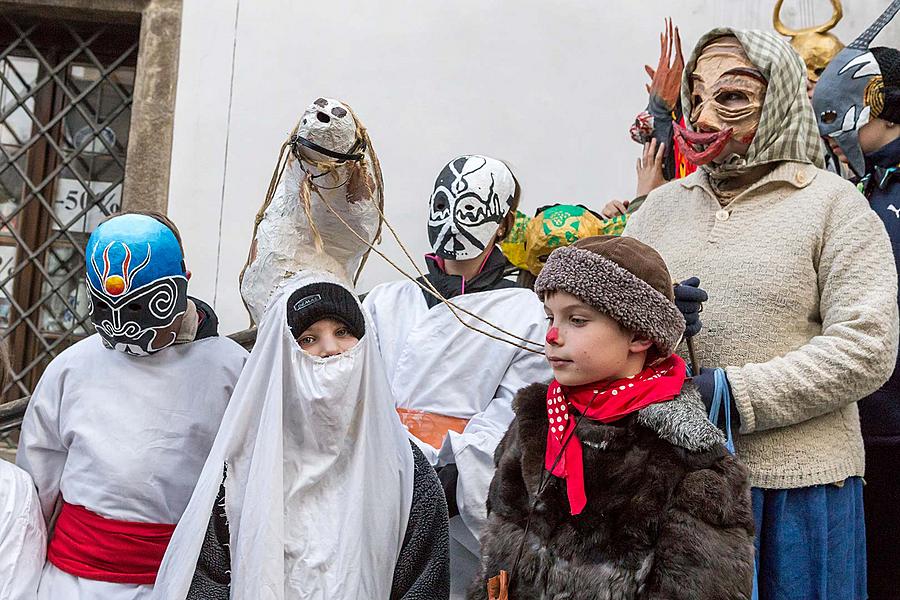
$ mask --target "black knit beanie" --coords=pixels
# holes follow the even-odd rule
[[[876,115],[873,107],[873,116],[895,123],[900,123],[900,50],[886,47],[874,47],[871,51],[879,65],[881,71],[883,102],[883,106]]]
[[[359,307],[357,299],[345,288],[336,284],[325,282],[320,282],[299,288],[292,293],[287,304],[287,321],[294,338],[298,337],[308,328],[317,321],[328,318],[344,323],[355,338],[361,339],[365,333],[365,319]]]

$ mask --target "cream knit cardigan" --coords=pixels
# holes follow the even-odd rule
[[[648,243],[661,253],[676,281],[697,275],[710,296],[702,314],[703,330],[696,338],[697,354],[704,368],[725,367],[742,423],[735,441],[738,455],[751,470],[752,486],[780,489],[839,482],[864,473],[864,454],[856,402],[880,387],[893,371],[898,343],[897,274],[891,246],[883,224],[851,183],[806,163],[785,162],[723,207],[718,202],[702,169],[683,179],[671,182],[650,194],[643,206],[629,220],[624,234]]]

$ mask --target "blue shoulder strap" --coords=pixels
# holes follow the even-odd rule
[[[726,449],[734,455],[735,449],[732,428],[731,409],[732,399],[729,385],[726,376],[725,372],[722,368],[717,368],[714,375],[715,387],[713,398],[709,413],[709,418],[712,423],[718,425],[718,421],[720,413],[724,410],[725,420]],[[755,562],[754,569],[753,585],[751,599],[758,600],[758,566]]]
[[[712,402],[709,413],[709,419],[714,424],[718,424],[720,413],[724,411],[725,421],[726,447],[733,455],[735,450],[733,438],[731,415],[731,406],[732,400],[728,383],[723,369],[717,368],[715,371],[715,389]]]

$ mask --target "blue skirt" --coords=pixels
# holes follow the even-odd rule
[[[753,511],[757,531],[756,540],[759,600],[866,600],[866,547],[863,505],[863,482],[858,476],[846,480],[843,486],[826,485],[784,490],[752,488]]]

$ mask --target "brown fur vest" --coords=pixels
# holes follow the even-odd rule
[[[535,508],[510,596],[513,600],[565,599],[570,600],[732,600],[749,598],[753,571],[753,529],[748,472],[724,447],[722,433],[707,420],[698,392],[688,383],[679,397],[646,408],[609,426],[582,418],[577,431],[583,446],[587,506],[579,516],[570,515],[564,480],[552,477]],[[482,534],[482,561],[480,573],[469,592],[470,600],[486,600],[486,580],[502,570],[510,571],[522,541],[529,510],[542,475],[547,432],[546,385],[534,384],[520,391],[514,403],[516,417],[495,453],[496,470],[488,500],[488,523]]]

